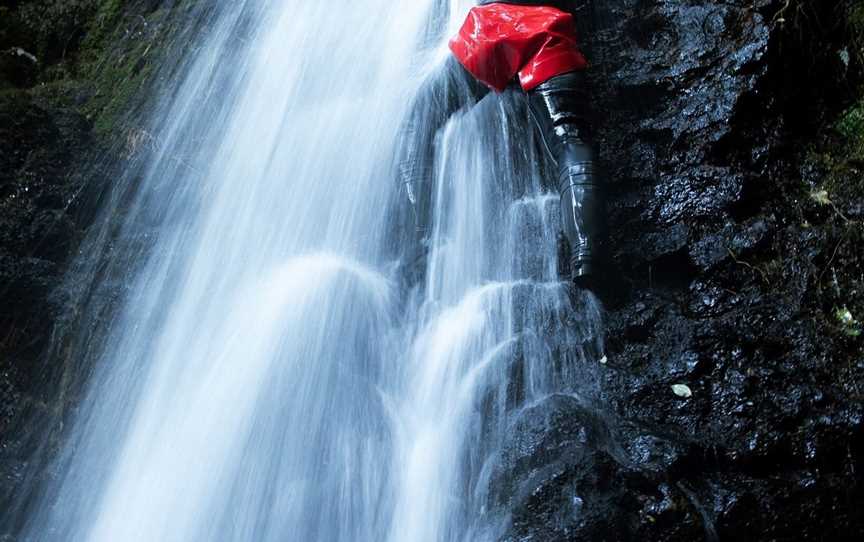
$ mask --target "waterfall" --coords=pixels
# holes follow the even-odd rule
[[[451,29],[464,15],[465,3],[418,0],[367,0],[337,4],[315,0],[249,0],[226,3],[215,12],[200,46],[192,49],[175,92],[161,98],[153,118],[159,143],[112,240],[118,254],[143,254],[124,270],[125,295],[95,356],[90,384],[56,464],[57,480],[43,491],[21,538],[36,541],[472,541],[495,540],[508,523],[507,511],[492,472],[514,414],[555,392],[585,397],[594,393],[584,345],[599,340],[599,307],[590,295],[572,292],[557,273],[557,197],[544,189],[544,165],[519,92],[493,95],[453,117],[439,133],[431,190],[433,205],[424,256],[417,265],[399,247],[417,245],[417,233],[399,226],[408,205],[393,174],[400,124],[421,81],[440,62],[444,41],[428,44],[430,20]],[[420,280],[409,278],[409,266],[421,265]]]

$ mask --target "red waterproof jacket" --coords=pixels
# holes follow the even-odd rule
[[[532,89],[549,79],[563,73],[585,69],[587,62],[579,49],[573,16],[556,8],[547,6],[528,6],[503,3],[493,3],[472,8],[460,31],[450,42],[450,49],[459,61],[471,74],[491,88],[500,92],[518,75],[522,88],[527,91]]]

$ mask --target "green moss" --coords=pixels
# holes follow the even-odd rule
[[[122,21],[122,9],[125,4],[124,0],[101,0],[96,7],[87,30],[87,35],[81,45],[81,55],[84,63],[98,61],[113,40],[123,39],[119,32]]]
[[[189,14],[198,7],[198,0],[181,0],[170,7],[152,10],[153,2],[146,0],[23,0],[14,7],[0,7],[0,45],[21,47],[39,57],[38,72],[24,83],[6,80],[0,71],[0,91],[27,86],[26,90],[43,106],[72,109],[85,115],[92,123],[97,137],[109,144],[129,129],[128,120],[136,116],[134,111],[143,101],[142,91],[151,84],[175,38],[188,29]]]
[[[89,105],[88,114],[94,118],[94,127],[98,136],[106,136],[123,128],[120,124],[134,99],[146,86],[156,71],[161,51],[159,33],[153,37],[131,41],[124,41],[118,36],[110,41],[121,45],[113,47],[101,58],[96,59],[87,67],[88,77],[94,81],[98,90],[94,100]],[[121,29],[115,29],[114,34],[119,33]]]
[[[848,18],[850,27],[852,28],[860,34],[864,34],[864,5],[859,4],[852,7]]]
[[[133,116],[131,111],[141,100],[141,91],[153,80],[171,37],[182,31],[184,19],[182,11],[190,9],[194,2],[182,2],[171,7],[150,11],[151,2],[139,0],[24,0],[14,8],[0,7],[0,45],[19,46],[36,54],[39,59],[39,70],[28,91],[44,106],[76,109],[92,121],[97,137],[109,143],[126,130],[125,121]],[[0,90],[11,90],[17,84],[6,80],[0,72]]]
[[[843,136],[847,150],[851,159],[856,160],[860,160],[864,159],[864,96],[858,102],[847,110],[841,117],[836,125],[837,131]]]
[[[807,224],[824,243],[819,256],[814,262],[813,275],[815,298],[822,320],[833,333],[851,346],[860,347],[864,338],[864,263],[860,248],[864,242],[864,225],[860,208],[861,196],[864,192],[864,86],[862,82],[862,69],[864,65],[864,3],[851,1],[838,5],[838,20],[843,21],[843,37],[832,54],[839,53],[846,70],[842,72],[848,93],[844,99],[848,99],[852,102],[832,123],[827,125],[809,151],[803,171],[805,182],[799,183],[807,194],[796,200],[802,211],[802,223]]]
[[[850,59],[855,56],[859,65],[864,63],[864,4],[859,2],[850,9],[848,19],[848,25],[851,41],[849,50],[845,52],[849,55]]]
[[[89,23],[96,9],[97,0],[43,0],[39,2],[23,2],[16,11],[16,24],[26,31],[27,44],[43,64],[50,64],[73,56],[82,39],[86,36]]]
[[[864,160],[864,88],[860,88],[860,99],[844,113],[834,127],[845,139],[846,147],[844,151],[850,154],[850,160]],[[848,26],[850,38],[850,45],[843,51],[848,57],[850,62],[856,62],[860,65],[864,65],[864,4],[859,3],[849,9]]]

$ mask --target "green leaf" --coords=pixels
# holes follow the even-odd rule
[[[862,325],[854,316],[848,308],[844,306],[844,307],[836,309],[835,313],[835,317],[843,329],[843,331],[847,336],[854,337],[859,337],[862,333]]]
[[[850,311],[846,307],[842,307],[844,308],[837,309],[835,316],[842,324],[847,325],[855,323],[854,317]]]

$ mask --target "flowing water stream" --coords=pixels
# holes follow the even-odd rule
[[[471,2],[420,0],[367,0],[335,3],[316,0],[237,0],[212,11],[201,47],[192,48],[175,93],[162,98],[153,119],[160,143],[112,240],[119,252],[144,254],[122,279],[130,286],[97,351],[91,381],[57,466],[57,482],[44,492],[21,538],[39,541],[471,541],[494,540],[507,527],[507,514],[492,494],[494,464],[515,412],[553,393],[592,394],[582,344],[599,339],[599,309],[589,295],[571,294],[557,272],[557,197],[542,188],[542,161],[519,92],[491,95],[455,116],[439,133],[431,190],[434,204],[424,258],[416,259],[417,231],[403,226],[408,204],[393,173],[401,123],[422,80],[442,62],[446,34],[459,24]]]

